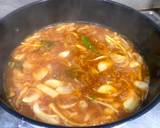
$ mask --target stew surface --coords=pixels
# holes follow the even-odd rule
[[[62,23],[41,29],[25,39],[11,54],[5,74],[5,88],[8,100],[15,110],[24,115],[29,117],[46,123],[73,126],[92,126],[101,124],[114,122],[128,116],[137,110],[146,97],[148,91],[149,77],[148,68],[140,55],[134,48],[131,42],[127,40],[117,33],[111,30],[98,25],[96,25],[85,23]]]

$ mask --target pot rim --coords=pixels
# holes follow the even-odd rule
[[[136,112],[130,116],[126,118],[120,120],[112,123],[105,124],[93,126],[87,126],[87,128],[97,128],[102,127],[109,128],[115,126],[121,125],[126,122],[137,118],[144,114],[150,110],[160,102],[160,94],[158,94],[151,102],[142,109]],[[69,126],[53,125],[49,124],[38,121],[35,120],[30,118],[23,115],[22,115],[9,107],[4,103],[2,102],[0,102],[0,107],[2,108],[10,114],[13,115],[19,119],[20,119],[27,122],[32,124],[35,125],[42,127],[53,128],[73,128]],[[120,7],[128,9],[130,11],[135,12],[142,17],[160,32],[160,26],[159,26],[155,23],[149,18],[143,14],[136,10],[132,8],[117,2],[109,0],[96,0],[94,1],[100,2],[104,2],[104,4],[113,4]],[[32,7],[42,3],[53,1],[54,0],[38,0],[40,1],[36,1],[23,6],[13,11],[1,19],[0,18],[0,23],[3,22],[9,17],[17,14],[19,12],[24,10],[22,9],[25,9],[32,6]],[[75,126],[78,127],[80,126]]]

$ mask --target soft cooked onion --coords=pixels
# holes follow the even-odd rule
[[[38,118],[42,121],[50,124],[59,124],[60,122],[60,120],[58,116],[56,115],[51,115],[47,114],[40,110],[40,107],[38,103],[35,103],[33,106],[33,111],[37,118]]]
[[[45,83],[47,85],[53,88],[56,88],[63,85],[63,82],[59,80],[55,79],[48,79],[50,80],[46,80]]]
[[[88,29],[90,27],[87,25],[83,25],[85,26],[81,27],[76,31],[81,32]]]
[[[105,85],[101,85],[98,89],[97,92],[104,94],[111,94],[117,92],[116,88],[114,88],[114,87],[110,85],[104,84]]]
[[[36,101],[40,98],[40,95],[36,93],[32,94],[31,96],[25,97],[21,100],[24,102],[29,103]]]
[[[84,46],[77,44],[76,47],[81,50],[84,51],[86,51],[86,48]]]
[[[49,106],[53,111],[54,112],[62,119],[69,124],[75,126],[84,126],[85,124],[74,122],[70,120],[66,117],[60,112],[58,110],[52,102]]]
[[[65,24],[59,25],[58,26],[56,29],[57,32],[63,32],[64,31],[73,32],[76,28],[75,29],[75,24],[73,23],[69,24]]]
[[[147,82],[141,81],[135,81],[134,84],[137,88],[144,90],[148,89],[149,84]]]
[[[34,40],[39,38],[40,36],[40,34],[36,33],[34,34],[32,35],[34,36],[29,36],[26,40],[25,38],[25,42],[30,42],[34,41]],[[23,45],[27,45],[27,43],[22,43]]]
[[[132,61],[129,63],[129,67],[134,68],[140,65],[137,61]]]
[[[58,106],[61,108],[66,109],[74,107],[77,103],[72,103],[72,104],[60,105]]]
[[[60,94],[69,94],[73,92],[73,88],[70,86],[60,86],[56,88],[56,91]]]
[[[136,109],[139,104],[139,99],[137,95],[133,92],[131,90],[131,92],[128,97],[123,103],[124,108],[128,111],[132,111]]]
[[[138,100],[133,97],[129,97],[123,104],[125,109],[130,110],[128,111],[133,111],[138,105]]]
[[[74,37],[79,38],[79,35],[75,32],[70,32]]]
[[[108,69],[112,64],[110,62],[106,61],[102,61],[98,63],[98,69],[101,73],[102,72]]]
[[[68,56],[70,53],[70,51],[65,51],[61,52],[58,54],[59,56],[64,58]]]
[[[41,84],[39,84],[38,83],[37,88],[47,95],[53,97],[51,98],[56,98],[54,97],[58,96],[58,94],[55,90],[51,88],[46,86],[47,85]]]
[[[91,98],[87,96],[87,98],[91,100],[92,102],[97,103],[104,106],[109,108],[113,110],[114,112],[118,113],[118,110],[108,103],[94,99],[94,100]]]
[[[143,58],[137,53],[133,53],[133,55],[132,53],[133,57],[135,57],[137,62],[141,64],[143,64]]]
[[[24,87],[20,92],[19,96],[18,96],[15,104],[17,105],[15,106],[18,106],[23,96],[27,93],[28,89],[28,87]]]
[[[88,103],[84,100],[81,100],[79,103],[80,108],[85,109],[88,107]]]
[[[15,59],[20,61],[24,58],[25,54],[16,54],[18,55],[14,56],[14,60]]]
[[[114,62],[119,63],[124,63],[125,62],[127,58],[124,56],[119,54],[113,53],[112,55],[111,53],[111,58]]]
[[[111,105],[105,102],[100,101],[96,100],[98,101],[94,101],[96,102],[111,109],[115,112],[118,113],[118,110]]]
[[[48,73],[48,68],[44,67],[45,68],[42,68],[37,71],[33,73],[33,77],[37,80],[40,80],[44,78]]]
[[[110,46],[114,46],[116,41],[114,39],[107,35],[105,35],[105,40]]]
[[[62,26],[58,26],[56,30],[56,31],[60,31],[64,30],[66,26],[64,25],[60,25]]]
[[[100,56],[95,58],[91,60],[88,61],[95,61],[103,59],[107,57],[108,56]]]

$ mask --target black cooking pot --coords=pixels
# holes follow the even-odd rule
[[[61,127],[56,125],[54,126],[30,119],[18,113],[12,108],[10,106],[5,97],[5,93],[3,87],[3,74],[5,66],[7,63],[9,56],[11,52],[26,36],[43,27],[52,24],[62,22],[68,22],[83,21],[91,23],[97,23],[110,28],[115,31],[123,35],[133,42],[135,46],[140,53],[144,58],[146,62],[149,67],[150,77],[149,94],[147,99],[138,111],[129,117],[113,123],[94,127],[109,127],[114,126],[138,117],[146,112],[155,106],[158,102],[160,98],[160,35],[160,28],[154,23],[149,19],[135,10],[120,4],[106,0],[44,0],[41,1],[32,3],[17,10],[0,20],[0,87],[1,101],[0,106],[8,112],[13,115],[19,118],[34,124],[51,128],[56,127]]]

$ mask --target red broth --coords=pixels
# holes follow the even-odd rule
[[[128,116],[137,110],[146,97],[148,91],[149,75],[147,67],[141,56],[134,48],[130,42],[117,33],[109,29],[96,25],[84,23],[65,23],[44,28],[36,32],[32,35],[26,38],[12,53],[6,71],[7,76],[5,80],[6,86],[6,94],[11,105],[20,113],[36,120],[51,124],[56,124],[70,126],[92,126],[101,124],[114,122]]]

